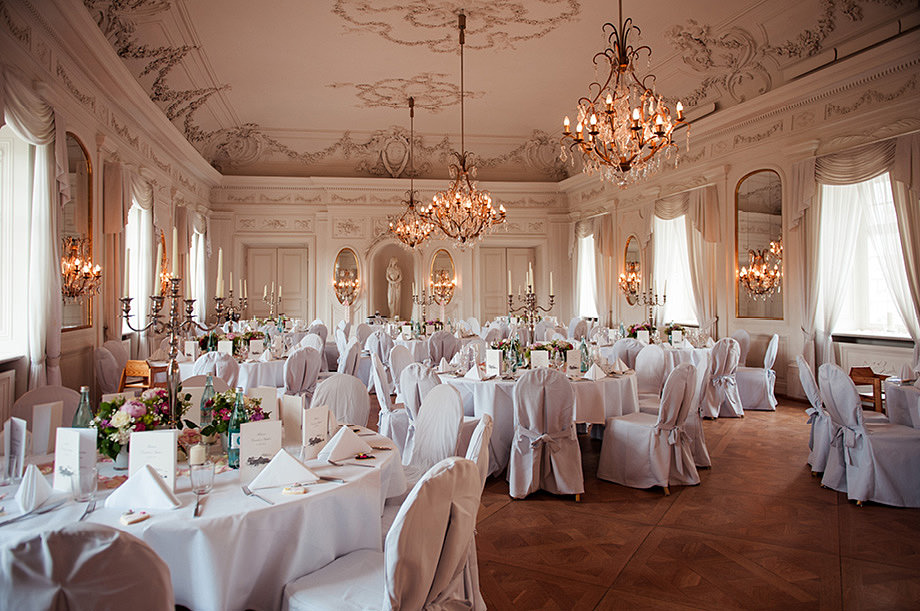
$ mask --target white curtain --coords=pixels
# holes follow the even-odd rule
[[[590,233],[584,236],[576,238],[576,274],[576,311],[578,316],[585,317],[592,317],[598,315],[596,308],[596,296],[597,292],[596,281],[596,264],[595,257],[594,236]]]
[[[714,336],[714,327],[718,321],[716,294],[716,283],[718,278],[717,261],[717,251],[720,234],[718,219],[718,192],[714,184],[689,192],[688,213],[685,217],[688,246],[688,259],[694,312],[699,323],[700,331]]]
[[[792,201],[787,208],[791,211],[788,236],[788,251],[797,252],[801,266],[795,271],[786,270],[786,282],[791,278],[801,298],[800,307],[801,329],[804,335],[804,345],[803,356],[812,368],[816,366],[815,340],[818,304],[821,285],[818,261],[820,249],[820,215],[821,205],[815,177],[815,165],[816,161],[813,157],[795,163],[792,168],[789,189]]]
[[[191,246],[189,251],[191,279],[188,285],[189,289],[189,298],[195,300],[194,310],[195,318],[203,324],[205,322],[206,306],[205,265],[206,260],[205,255],[205,237],[203,233],[193,232],[191,239]]]
[[[61,247],[58,231],[60,205],[70,200],[70,189],[67,168],[65,133],[63,121],[45,101],[28,87],[9,67],[0,64],[0,125],[8,124],[16,135],[34,147],[34,159],[28,239],[28,284],[26,288],[28,308],[23,315],[28,330],[29,388],[61,384],[60,359],[62,304],[60,269]]]
[[[612,293],[615,289],[614,273],[615,265],[615,241],[611,214],[605,214],[592,219],[595,254],[594,252],[595,265],[594,300],[600,326],[608,326],[612,325]]]
[[[132,324],[139,329],[148,324],[151,301],[148,297],[154,294],[156,269],[153,221],[153,190],[149,182],[133,172],[124,170],[125,178],[130,189],[132,205],[126,241],[126,249],[130,251],[129,264],[131,268],[130,286],[130,296],[134,298],[132,302]],[[146,359],[150,352],[148,332],[138,333],[137,358]]]
[[[911,308],[901,312],[914,343],[913,365],[915,369],[920,368],[920,338],[917,334],[920,317],[920,134],[915,133],[898,138],[896,145],[896,156],[891,172],[893,198],[902,254],[909,293]]]
[[[691,284],[686,227],[688,223],[682,216],[667,220],[656,216],[654,220],[654,271],[653,278],[655,290],[659,298],[667,297],[664,306],[655,309],[655,326],[670,322],[698,324],[694,310],[694,302]]]

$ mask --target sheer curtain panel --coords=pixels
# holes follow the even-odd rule
[[[915,371],[920,370],[920,339],[918,326],[920,318],[920,134],[915,133],[897,138],[895,159],[891,172],[893,198],[904,264],[913,312],[913,317],[909,316],[910,312],[903,313],[908,330],[914,342],[913,367]]]

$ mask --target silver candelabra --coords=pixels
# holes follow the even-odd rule
[[[648,307],[648,321],[650,325],[654,326],[654,308],[662,306],[666,304],[666,293],[664,293],[660,296],[651,289],[653,288],[648,288],[645,292],[639,293],[637,297],[637,303]]]
[[[436,300],[434,296],[428,294],[424,286],[420,295],[415,293],[412,294],[412,299],[413,303],[422,306],[422,319],[423,329],[427,319],[427,306],[436,303]]]
[[[508,293],[508,307],[509,315],[519,313],[519,317],[523,319],[529,330],[531,341],[535,341],[534,334],[534,329],[537,319],[541,312],[550,312],[554,304],[554,294],[549,294],[549,300],[548,307],[539,305],[533,286],[528,283],[524,293],[518,295],[517,300],[520,305],[514,306],[515,298],[513,294]]]

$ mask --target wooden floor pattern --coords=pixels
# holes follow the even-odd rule
[[[505,477],[488,479],[478,517],[477,542],[482,593],[489,609],[920,609],[920,509],[901,509],[869,504],[859,508],[844,495],[821,487],[807,465],[809,427],[805,424],[805,404],[782,399],[777,412],[747,412],[745,418],[708,421],[703,426],[714,467],[702,471],[700,486],[673,489],[667,498],[660,489],[636,490],[599,480],[595,476],[601,443],[580,435],[586,491],[580,502],[539,492],[523,500],[511,501]]]

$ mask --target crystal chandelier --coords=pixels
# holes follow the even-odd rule
[[[422,215],[420,208],[416,208],[415,198],[417,194],[414,187],[414,97],[409,97],[410,120],[409,165],[410,188],[407,193],[406,208],[402,215],[389,223],[389,231],[403,244],[411,249],[423,243],[434,229],[434,225]]]
[[[456,281],[452,279],[447,271],[442,269],[435,271],[431,283],[431,288],[432,294],[436,303],[443,306],[449,304],[453,296],[456,285]]]
[[[768,295],[781,292],[782,274],[781,268],[783,253],[782,240],[770,241],[769,249],[757,250],[749,250],[750,261],[749,266],[743,266],[738,274],[740,285],[746,289],[753,299],[765,300]]]
[[[677,161],[677,147],[672,138],[674,130],[684,123],[682,103],[676,103],[676,116],[672,117],[670,110],[663,98],[654,91],[655,76],[650,74],[640,79],[636,74],[634,65],[643,50],[650,58],[651,50],[647,45],[634,47],[626,41],[631,30],[641,33],[630,18],[622,19],[622,0],[619,1],[619,27],[609,22],[602,27],[605,32],[609,29],[608,48],[593,57],[596,68],[610,68],[604,84],[596,81],[589,84],[589,95],[579,99],[576,130],[572,132],[569,117],[564,118],[561,154],[562,161],[567,160],[566,143],[572,152],[572,163],[579,152],[587,174],[598,173],[601,178],[623,186],[639,181],[660,169],[663,157],[669,159],[673,151],[675,165]],[[652,87],[646,85],[647,80],[652,82]]]
[[[343,305],[352,305],[356,297],[359,285],[358,279],[353,271],[349,269],[340,269],[336,267],[336,276],[333,282],[333,286],[335,294],[339,302]]]
[[[625,271],[620,273],[619,278],[619,287],[624,294],[633,299],[637,297],[640,289],[641,279],[641,274],[639,270],[639,264],[636,262],[626,262]]]
[[[98,294],[102,281],[102,268],[98,265],[93,265],[90,253],[90,243],[87,238],[65,237],[63,241],[63,249],[61,261],[62,285],[62,294],[66,299],[74,301]]]
[[[458,18],[461,68],[460,75],[461,135],[461,152],[452,152],[457,161],[449,166],[449,170],[452,183],[448,190],[436,193],[431,204],[423,212],[424,216],[440,229],[446,236],[455,240],[463,247],[481,238],[492,227],[505,222],[506,212],[502,205],[497,210],[493,207],[490,193],[478,189],[475,182],[476,168],[472,162],[472,156],[465,148],[464,89],[464,51],[466,18],[464,13],[459,13]]]

